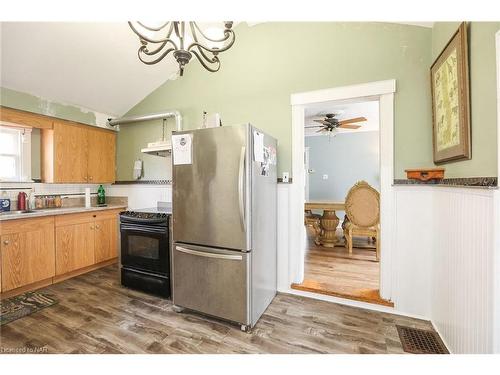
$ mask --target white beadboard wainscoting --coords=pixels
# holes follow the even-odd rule
[[[494,210],[494,191],[466,189],[435,189],[434,194],[434,245],[431,256],[433,269],[431,304],[431,319],[453,353],[493,353],[494,311],[494,293],[495,277]]]
[[[395,186],[395,211],[396,219],[393,292],[393,298],[396,310],[429,318],[452,353],[491,353],[499,350],[493,344],[498,338],[498,323],[495,319],[495,307],[499,298],[498,279],[500,275],[498,261],[498,244],[495,237],[495,209],[497,190],[420,185],[420,186]]]
[[[394,223],[395,229],[393,233],[394,250],[392,256],[392,293],[391,298],[396,309],[402,312],[429,319],[431,310],[430,303],[431,281],[432,277],[431,268],[431,253],[433,245],[433,193],[432,188],[420,187],[394,187]],[[383,241],[381,244],[381,253],[384,249]]]

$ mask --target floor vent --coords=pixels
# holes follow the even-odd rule
[[[448,350],[437,333],[433,331],[419,329],[396,325],[401,343],[405,352],[417,354],[449,354]]]

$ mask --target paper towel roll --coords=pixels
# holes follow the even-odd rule
[[[85,188],[85,207],[90,209],[91,205],[90,188]]]

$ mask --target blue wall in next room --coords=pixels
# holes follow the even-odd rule
[[[343,201],[351,187],[359,180],[364,180],[380,192],[379,157],[379,131],[372,132],[363,132],[339,134],[335,137],[321,136],[306,137],[304,146],[309,147],[309,168],[315,171],[309,175],[309,200],[326,200]],[[339,211],[338,216],[343,220],[343,213]],[[323,179],[324,174],[328,175],[328,179]]]

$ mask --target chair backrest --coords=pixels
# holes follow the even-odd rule
[[[364,181],[359,181],[348,192],[346,199],[346,213],[350,221],[354,224],[360,227],[371,227],[377,225],[380,219],[380,193]]]

